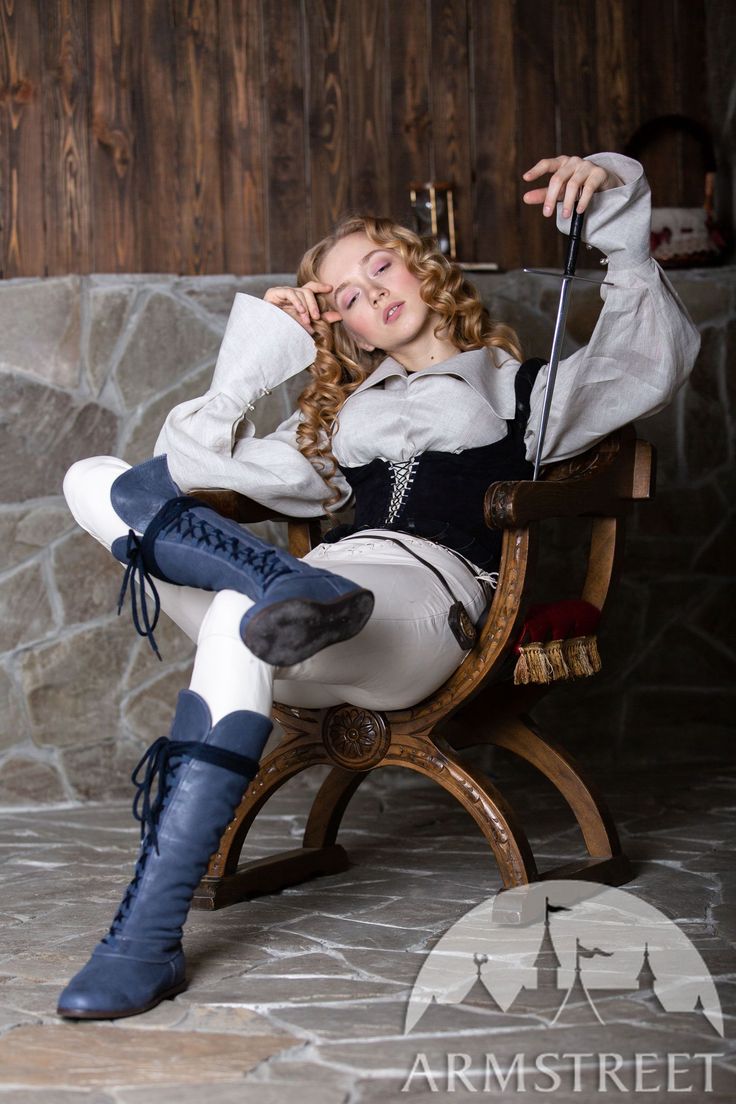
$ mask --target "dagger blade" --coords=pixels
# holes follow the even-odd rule
[[[538,480],[543,448],[560,357],[572,282],[575,277],[575,270],[585,214],[575,211],[572,218],[559,300],[544,395],[533,474],[533,482]]]

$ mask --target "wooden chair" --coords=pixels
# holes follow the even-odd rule
[[[547,518],[591,517],[591,534],[582,597],[603,612],[621,565],[624,518],[633,501],[653,496],[654,449],[627,426],[584,455],[546,467],[543,480],[491,484],[484,499],[487,525],[504,530],[498,587],[477,644],[454,673],[434,694],[411,708],[387,712],[357,708],[348,703],[326,709],[296,708],[274,703],[274,715],[286,733],[278,746],[265,757],[195,894],[194,907],[214,909],[321,875],[344,871],[350,864],[346,851],[336,840],[342,818],[353,794],[371,771],[384,766],[402,766],[431,778],[453,795],[476,822],[493,852],[505,888],[551,877],[583,878],[620,886],[632,876],[612,819],[598,790],[565,750],[540,734],[525,714],[555,685],[515,685],[511,676],[515,646],[528,604],[540,521]],[[554,870],[539,872],[525,832],[509,800],[482,771],[464,764],[456,752],[482,742],[507,749],[545,774],[568,803],[580,827],[588,855]],[[316,763],[332,766],[313,800],[301,847],[238,866],[240,854],[252,823],[269,798],[294,775]],[[288,521],[290,550],[301,557],[320,539],[319,521],[287,519],[234,492],[194,491],[220,512],[245,524],[271,519]]]

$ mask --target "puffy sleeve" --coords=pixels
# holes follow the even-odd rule
[[[283,513],[300,517],[318,516],[324,512],[322,503],[332,492],[313,465],[297,448],[296,433],[301,413],[297,410],[271,433],[259,439],[250,416],[260,398],[313,363],[317,350],[310,335],[281,309],[258,298],[238,292],[235,298],[218,355],[211,386],[203,396],[180,403],[168,415],[154,447],[154,455],[165,454],[172,477],[183,491],[199,488],[229,488]],[[342,505],[350,496],[350,487],[338,472],[335,481],[342,494]]]
[[[649,253],[650,215],[650,190],[640,163],[616,153],[599,153],[586,158],[616,174],[623,183],[618,187],[595,193],[590,202],[583,227],[583,239],[607,255],[607,279],[613,286],[601,286],[600,292],[604,305],[588,344],[559,362],[543,449],[543,461],[562,460],[587,449],[614,430],[635,419],[651,416],[667,405],[691,372],[700,344],[700,336],[668,278]],[[531,412],[525,437],[527,460],[535,459],[547,372],[546,365],[538,375],[531,397]],[[570,218],[561,218],[561,203],[558,207],[558,229],[569,234]]]

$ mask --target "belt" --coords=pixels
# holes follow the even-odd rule
[[[456,597],[449,584],[437,567],[426,560],[400,540],[391,536],[373,534],[369,537],[361,538],[357,536],[343,538],[339,543],[355,539],[384,540],[395,544],[401,547],[413,557],[430,569],[437,577],[450,596],[452,604],[448,613],[448,622],[457,642],[463,650],[469,650],[477,643],[478,632],[462,602]],[[463,556],[459,557],[470,566]],[[487,597],[487,591],[484,586],[484,592]]]

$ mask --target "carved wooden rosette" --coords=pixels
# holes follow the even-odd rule
[[[329,710],[323,721],[322,734],[325,748],[330,758],[339,766],[359,771],[372,769],[382,761],[390,745],[390,733],[385,714],[349,706],[339,706]]]

